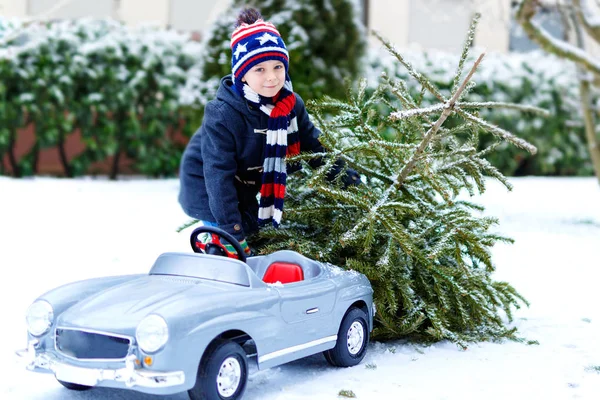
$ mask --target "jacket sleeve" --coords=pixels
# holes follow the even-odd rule
[[[204,166],[204,175],[210,210],[220,228],[231,234],[240,241],[244,239],[241,217],[238,207],[238,197],[234,182],[237,169],[236,152],[236,143],[231,118],[226,118],[223,112],[222,105],[208,103],[204,114],[201,150]]]

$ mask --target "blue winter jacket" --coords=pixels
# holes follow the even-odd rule
[[[252,106],[236,91],[230,76],[223,77],[215,98],[206,105],[204,118],[201,126],[191,139],[184,152],[180,169],[180,186],[179,201],[185,213],[192,218],[214,222],[241,241],[245,236],[242,214],[248,212],[253,214],[258,212],[256,198],[261,186],[262,171],[268,116],[263,112]],[[324,150],[318,139],[320,132],[311,122],[301,98],[296,93],[296,112],[301,148],[301,152],[323,152]],[[299,168],[288,164],[288,174]],[[310,164],[315,167],[321,164],[320,158]]]

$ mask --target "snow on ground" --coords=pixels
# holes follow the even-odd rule
[[[516,239],[515,245],[498,245],[493,249],[498,279],[510,282],[531,302],[531,307],[516,311],[514,323],[528,340],[537,340],[540,345],[483,343],[471,345],[466,352],[447,342],[427,347],[402,342],[371,343],[365,360],[355,368],[341,369],[331,368],[320,354],[266,371],[252,371],[245,400],[265,400],[338,399],[340,390],[352,391],[358,399],[448,400],[493,399],[597,399],[600,392],[600,317],[598,284],[600,263],[600,187],[594,178],[511,178],[515,188],[511,193],[498,184],[490,184],[487,192],[474,200],[486,206],[486,214],[498,216],[501,221],[498,231]],[[0,263],[4,276],[0,281],[0,302],[4,319],[0,355],[4,361],[0,367],[0,399],[76,400],[115,399],[131,400],[154,399],[185,400],[185,394],[164,397],[144,395],[136,392],[101,388],[79,393],[66,390],[50,376],[26,371],[19,366],[13,351],[25,345],[24,313],[30,302],[46,290],[70,281],[100,276],[146,272],[159,254],[165,251],[188,251],[188,235],[174,230],[188,219],[180,210],[176,200],[178,180],[131,180],[113,182],[88,178],[73,180],[42,178],[17,180],[0,177]]]

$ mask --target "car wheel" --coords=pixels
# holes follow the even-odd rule
[[[88,390],[92,388],[92,386],[83,385],[69,382],[63,381],[57,379],[58,382],[66,388],[70,390],[79,391],[84,391]]]
[[[246,354],[240,345],[232,341],[216,341],[206,351],[201,360],[195,386],[187,392],[192,400],[233,400],[241,398],[245,390],[247,382],[247,369]]]
[[[331,365],[339,367],[347,367],[356,365],[361,362],[365,355],[369,339],[368,318],[367,314],[361,309],[357,308],[352,308],[347,312],[340,325],[337,342],[335,347],[324,352],[325,358]]]

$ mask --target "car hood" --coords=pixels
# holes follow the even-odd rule
[[[145,316],[154,312],[161,314],[159,309],[170,309],[169,305],[177,303],[187,303],[193,299],[199,307],[198,301],[215,303],[220,296],[231,296],[231,291],[240,290],[236,285],[218,285],[198,279],[182,277],[149,275],[103,291],[80,301],[61,314],[56,324],[63,327],[73,327],[109,331],[131,332]]]

